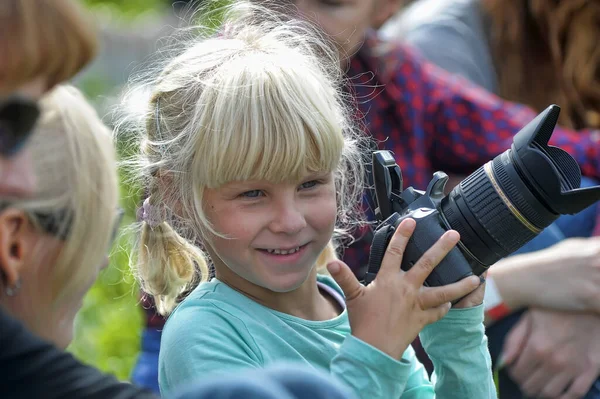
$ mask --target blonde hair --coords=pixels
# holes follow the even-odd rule
[[[38,182],[35,194],[29,198],[12,201],[10,206],[25,210],[40,228],[49,221],[54,224],[54,235],[65,237],[65,244],[53,268],[51,279],[56,300],[72,290],[80,290],[83,284],[87,284],[108,253],[118,205],[118,187],[116,158],[110,130],[103,124],[95,111],[78,90],[69,86],[57,86],[40,101],[41,115],[29,145]]]
[[[154,227],[142,221],[137,255],[131,263],[144,291],[153,296],[159,312],[166,314],[172,310],[178,299],[198,283],[209,279],[209,257],[198,244],[205,242],[208,232],[216,234],[204,213],[202,203],[204,189],[220,186],[231,181],[258,179],[279,182],[299,178],[310,171],[334,171],[338,203],[338,221],[332,242],[322,253],[320,264],[335,256],[334,246],[338,246],[360,220],[358,207],[363,189],[360,134],[352,126],[342,89],[342,73],[335,47],[311,25],[257,4],[237,2],[223,10],[223,26],[216,35],[202,34],[187,42],[182,51],[166,63],[159,74],[140,87],[151,92],[148,108],[118,129],[138,140],[142,153],[128,165],[137,167],[138,175],[148,192],[150,203],[161,210],[166,220]],[[133,93],[129,100],[140,101]]]
[[[491,45],[498,75],[500,96],[509,100],[524,103],[540,111],[546,108],[551,101],[562,107],[560,123],[568,127],[578,129],[600,127],[600,48],[596,45],[600,34],[600,2],[593,0],[556,1],[552,0],[483,0],[484,8],[491,21]]]
[[[80,5],[70,0],[1,0],[0,5],[0,74],[0,94],[8,93],[27,82],[39,76],[45,77],[48,89],[72,77],[94,58],[97,50],[97,40],[91,22],[84,13]]]

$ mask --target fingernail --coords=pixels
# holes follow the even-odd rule
[[[480,285],[485,283],[486,280],[484,276],[482,275],[480,276],[479,277]]]
[[[340,268],[340,267],[339,263],[335,262],[333,262],[329,264],[328,263],[327,267],[330,273],[335,273],[339,272]]]

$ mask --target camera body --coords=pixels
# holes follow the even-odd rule
[[[416,222],[416,227],[408,243],[404,253],[401,268],[407,272],[421,257],[445,232],[451,228],[442,213],[438,210],[444,197],[444,191],[448,178],[447,174],[437,171],[424,192],[410,187],[398,194],[400,190],[396,190],[397,185],[392,186],[388,197],[391,214],[375,229],[369,261],[369,270],[365,278],[367,284],[373,280],[377,273],[370,265],[375,264],[380,265],[381,261],[396,227],[406,218],[413,218]],[[450,251],[438,266],[434,269],[424,283],[428,286],[439,286],[460,280],[473,274],[482,274],[488,267],[477,262],[470,263],[460,250],[464,244],[460,243]],[[401,179],[400,169],[389,151],[375,151],[373,155],[374,176],[377,180],[380,176],[389,177],[390,181],[397,182]],[[375,212],[378,219],[382,219],[382,207],[378,207]],[[382,172],[381,167],[388,170]]]
[[[408,271],[444,233],[451,229],[458,231],[461,237],[459,242],[434,269],[424,283],[428,286],[440,286],[453,283],[471,275],[481,275],[494,263],[515,251],[534,238],[562,214],[575,214],[600,200],[600,186],[581,188],[581,173],[577,163],[565,150],[548,145],[560,111],[558,106],[553,104],[517,133],[510,148],[482,166],[458,184],[448,195],[444,194],[448,177],[444,172],[436,171],[424,192],[410,187],[404,190],[401,171],[390,151],[375,151],[372,155],[372,174],[375,188],[376,218],[380,223],[374,231],[367,272],[364,281],[367,285],[375,279],[390,240],[396,228],[403,219],[410,218],[416,220],[416,228],[405,249],[401,266],[402,270]]]

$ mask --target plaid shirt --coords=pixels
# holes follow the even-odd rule
[[[351,80],[361,118],[368,132],[379,144],[379,148],[393,151],[403,174],[404,187],[412,186],[418,189],[425,189],[435,171],[441,170],[449,174],[467,175],[510,147],[514,135],[538,114],[525,106],[504,101],[458,76],[450,74],[422,58],[410,47],[397,43],[393,44],[381,42],[373,32],[367,36],[366,43],[352,60],[347,74]],[[575,132],[556,127],[550,143],[565,149],[578,161],[584,175],[600,178],[600,131]],[[355,272],[367,264],[371,239],[360,240],[345,251],[343,259]],[[367,210],[368,217],[372,218],[372,212]]]
[[[513,135],[538,115],[528,107],[504,101],[461,78],[450,74],[421,58],[410,48],[398,43],[394,44],[383,43],[371,32],[364,45],[351,61],[347,75],[351,78],[352,90],[356,97],[359,116],[367,132],[375,138],[381,148],[392,150],[402,171],[405,187],[412,186],[418,189],[424,189],[432,178],[433,171],[442,170],[449,174],[467,175],[511,146]],[[600,178],[600,135],[599,131],[577,132],[556,128],[550,142],[568,151],[578,162],[584,174],[593,177]],[[363,230],[363,238],[344,251],[343,259],[356,273],[367,264],[370,245],[369,235]],[[158,326],[150,308],[148,315],[153,326]],[[367,209],[368,218],[373,214]]]

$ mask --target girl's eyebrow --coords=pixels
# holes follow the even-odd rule
[[[221,190],[228,192],[251,190],[265,187],[268,183],[267,182],[253,181],[237,181],[235,182],[230,182],[225,184],[220,187]]]

